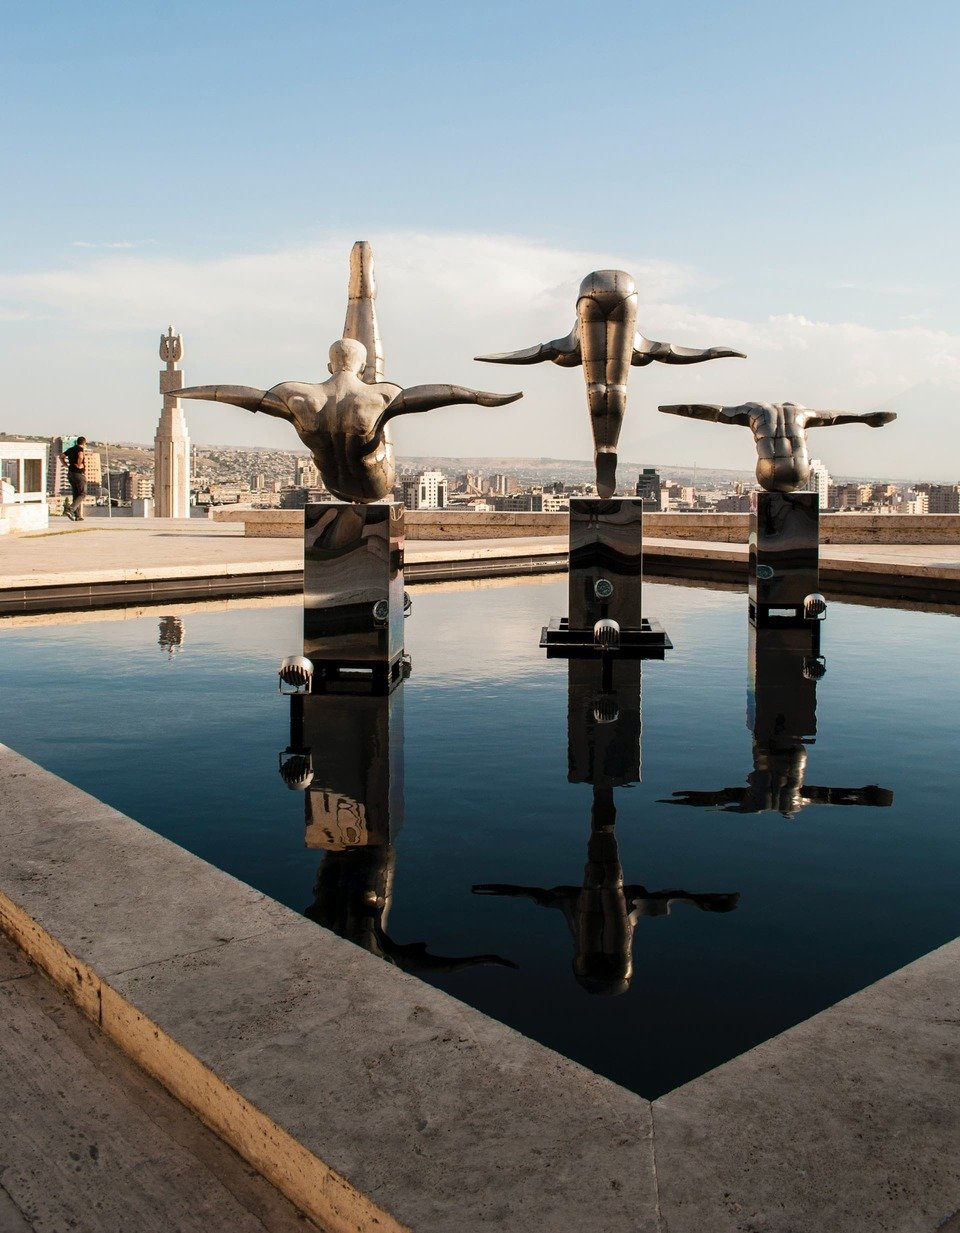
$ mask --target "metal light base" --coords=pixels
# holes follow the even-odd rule
[[[816,492],[759,492],[752,494],[750,515],[748,592],[750,620],[759,627],[808,628],[817,624],[817,618],[805,614],[805,598],[819,591],[819,498]]]
[[[304,654],[314,665],[312,692],[389,693],[403,678],[404,590],[403,586],[404,510],[400,503],[354,504],[352,503],[308,504],[305,510],[304,555],[304,605],[303,622]]]
[[[552,618],[541,630],[540,647],[547,650],[547,658],[571,657],[600,659],[609,656],[631,659],[652,658],[663,659],[666,651],[672,649],[673,644],[663,627],[657,622],[642,618],[640,629],[621,630],[619,648],[613,652],[596,646],[593,630],[571,629],[568,618]]]

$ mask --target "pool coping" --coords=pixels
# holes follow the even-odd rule
[[[0,926],[109,1036],[308,1214],[332,1230],[418,1230],[657,1231],[938,1229],[960,1209],[960,940],[952,942],[651,1104],[359,949],[224,873],[0,744]]]
[[[0,616],[164,602],[298,592],[302,590],[302,558],[279,559],[55,572],[0,577]],[[905,556],[910,546],[900,546],[876,560],[847,555],[851,546],[822,546],[819,584],[828,597],[839,600],[860,597],[960,607],[960,564],[911,560]],[[567,539],[562,535],[542,539],[500,540],[489,545],[468,541],[412,541],[406,545],[405,577],[408,583],[466,580],[487,577],[530,575],[563,571],[567,565]],[[725,543],[649,539],[644,544],[645,574],[651,579],[675,577],[746,585],[747,545]]]

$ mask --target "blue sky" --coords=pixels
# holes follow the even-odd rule
[[[347,250],[355,237],[375,242],[389,376],[404,383],[449,379],[506,389],[512,374],[471,364],[473,353],[522,346],[569,330],[578,279],[596,264],[620,265],[641,276],[641,329],[656,339],[739,346],[751,359],[634,377],[622,452],[629,457],[749,466],[749,442],[716,440],[714,428],[657,423],[656,401],[787,399],[861,409],[890,404],[902,418],[883,434],[839,433],[821,451],[834,470],[925,470],[960,479],[960,301],[956,238],[959,9],[954,4],[818,3],[419,3],[41,3],[6,12],[2,55],[4,218],[0,248],[0,351],[9,386],[0,426],[48,433],[82,420],[88,434],[149,440],[156,422],[156,338],[170,319],[185,333],[190,381],[322,378],[325,347],[342,325]],[[525,369],[524,416],[457,411],[397,429],[400,452],[588,454],[583,390],[576,373]],[[190,408],[195,440],[287,441],[283,425]]]

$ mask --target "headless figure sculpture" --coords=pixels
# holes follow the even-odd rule
[[[897,419],[893,412],[880,412],[858,415],[831,410],[815,410],[789,402],[781,403],[750,402],[735,406],[704,404],[667,405],[658,407],[662,413],[726,424],[748,426],[753,433],[757,451],[756,478],[763,489],[770,492],[792,492],[809,481],[810,461],[807,447],[806,430],[813,427],[860,423],[876,428]]]
[[[369,244],[357,242],[351,255],[351,279],[344,337],[329,348],[330,379],[322,383],[284,382],[268,390],[234,385],[194,386],[177,392],[183,398],[222,402],[287,420],[310,451],[328,491],[341,500],[365,504],[390,496],[395,480],[395,459],[387,425],[397,415],[426,412],[449,405],[472,404],[496,408],[521,398],[521,392],[501,395],[453,385],[422,385],[406,389],[382,380],[383,358],[374,305],[376,293]]]
[[[568,335],[524,350],[474,357],[483,362],[510,364],[532,364],[550,361],[562,367],[583,366],[594,439],[597,491],[602,498],[613,497],[616,484],[617,446],[626,406],[629,367],[653,363],[688,364],[726,357],[746,358],[741,353],[725,348],[692,349],[646,339],[636,328],[638,298],[634,278],[621,270],[600,270],[590,274],[582,281],[576,308],[578,320]]]

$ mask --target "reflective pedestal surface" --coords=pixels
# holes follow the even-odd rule
[[[363,504],[308,504],[305,510],[304,567],[304,655],[312,661],[315,670],[314,689],[362,685],[381,692],[392,687],[400,680],[403,648],[403,581],[404,513],[401,503]]]
[[[547,648],[548,656],[595,653],[594,629],[598,621],[613,621],[619,628],[619,653],[660,657],[673,645],[661,627],[642,616],[642,498],[571,498],[569,518],[569,617],[552,619],[542,632],[541,646]]]
[[[771,623],[810,625],[804,614],[804,599],[819,590],[819,500],[816,492],[779,493],[762,491],[752,494],[750,518],[748,593],[751,619],[760,625]]]

